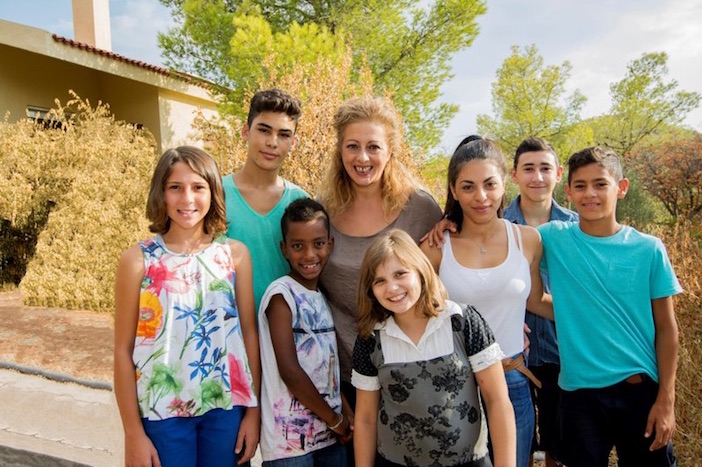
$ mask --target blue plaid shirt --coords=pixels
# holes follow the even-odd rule
[[[527,311],[525,320],[531,331],[529,335],[530,343],[530,349],[528,359],[529,366],[539,366],[547,363],[560,364],[555,326],[553,322]],[[520,207],[521,195],[518,195],[504,211],[503,217],[516,224],[527,225]],[[572,221],[577,222],[579,218],[577,213],[562,207],[553,199],[549,220]],[[544,269],[540,269],[541,277],[545,291],[550,293],[550,281]]]

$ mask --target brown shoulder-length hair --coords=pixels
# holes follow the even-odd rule
[[[179,162],[185,163],[208,183],[211,195],[211,201],[210,208],[204,219],[204,232],[213,236],[226,232],[226,211],[221,177],[216,162],[212,156],[200,148],[189,146],[182,146],[166,150],[159,160],[152,176],[146,208],[146,215],[151,223],[149,227],[151,232],[162,234],[168,232],[170,225],[170,219],[167,214],[164,193],[166,183],[172,172],[173,165]]]
[[[363,338],[367,338],[371,334],[376,323],[386,320],[392,314],[388,310],[381,306],[373,293],[372,286],[378,267],[392,257],[409,269],[417,271],[421,284],[421,292],[417,305],[426,317],[437,316],[445,307],[447,293],[430,262],[409,234],[399,229],[394,229],[373,242],[366,252],[361,267],[359,286],[357,297],[359,335]]]
[[[386,98],[370,96],[352,98],[344,102],[335,113],[333,124],[338,139],[320,191],[320,199],[330,214],[335,215],[345,212],[354,200],[355,196],[352,182],[343,165],[341,153],[345,131],[349,124],[360,122],[371,122],[380,124],[384,127],[388,145],[389,159],[384,169],[381,180],[383,212],[387,216],[403,208],[410,196],[419,186],[413,176],[398,159],[401,150],[403,134],[401,118],[393,104]]]

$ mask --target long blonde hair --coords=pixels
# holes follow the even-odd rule
[[[381,183],[383,212],[387,216],[402,209],[411,195],[419,186],[412,175],[398,159],[403,135],[401,119],[393,104],[386,98],[370,96],[352,98],[344,102],[335,113],[333,124],[337,135],[337,143],[322,186],[320,190],[320,198],[325,207],[332,216],[345,212],[354,201],[355,195],[352,182],[343,165],[341,152],[345,131],[349,124],[360,122],[371,122],[381,124],[385,129],[390,157],[382,175]]]
[[[437,316],[445,307],[445,302],[448,297],[445,289],[428,259],[409,235],[400,229],[392,229],[385,235],[375,240],[367,250],[361,266],[357,303],[359,335],[363,338],[367,338],[371,334],[376,323],[386,320],[392,314],[388,310],[381,306],[373,292],[372,285],[375,278],[377,268],[390,258],[394,257],[404,266],[417,272],[420,278],[421,290],[417,305],[426,317]]]

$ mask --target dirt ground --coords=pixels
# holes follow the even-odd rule
[[[22,305],[20,290],[0,293],[0,362],[71,376],[78,379],[112,384],[113,363],[113,319],[111,315],[85,311],[66,310],[59,308],[27,307]]]

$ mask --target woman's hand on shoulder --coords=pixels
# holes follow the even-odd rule
[[[421,243],[428,243],[428,247],[436,247],[436,249],[441,249],[444,242],[444,232],[447,230],[452,233],[457,233],[457,224],[443,216],[434,226],[431,230],[424,235],[420,240]]]

